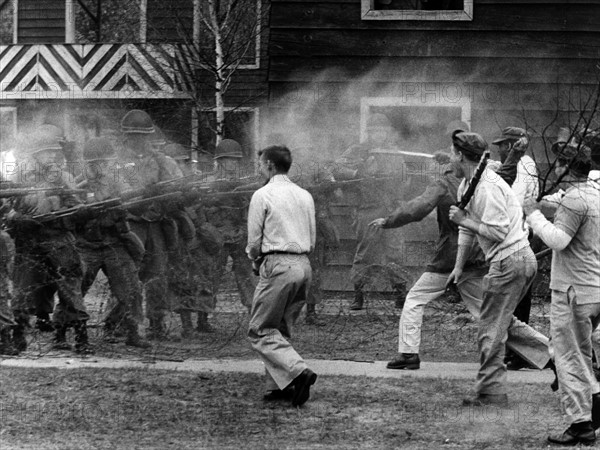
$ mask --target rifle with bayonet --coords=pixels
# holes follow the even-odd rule
[[[87,193],[87,191],[82,189],[72,189],[56,187],[49,188],[16,188],[0,189],[0,198],[22,197],[26,196],[40,193],[44,193],[48,196],[56,196],[79,195]]]
[[[42,223],[47,223],[52,221],[70,218],[76,220],[90,220],[114,212],[129,212],[136,213],[148,206],[157,203],[171,203],[181,197],[182,193],[179,191],[152,197],[140,198],[129,201],[123,201],[123,198],[116,198],[98,202],[92,203],[45,214],[35,215],[31,218],[36,221]]]

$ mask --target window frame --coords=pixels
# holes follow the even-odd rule
[[[245,106],[237,107],[225,106],[223,110],[227,113],[244,112],[254,112],[254,123],[252,127],[252,138],[256,149],[259,149],[261,145],[260,138],[260,107],[256,106]],[[192,128],[191,144],[193,149],[198,149],[199,142],[198,141],[198,133],[200,125],[197,108],[192,108],[191,114]],[[202,113],[216,113],[216,108],[212,107],[208,108],[203,108],[199,111]],[[255,161],[255,155],[252,155],[251,161]]]
[[[436,97],[434,100],[428,100],[428,97],[423,98],[392,97],[362,97],[360,107],[360,141],[363,142],[367,140],[367,121],[371,107],[399,107],[422,106],[461,108],[461,120],[471,127],[471,100],[468,96],[460,99],[454,102],[449,100]]]
[[[473,6],[474,0],[464,0],[463,10],[431,10],[427,11],[423,10],[379,10],[375,9],[375,0],[361,0],[361,20],[386,20],[409,21],[473,21]]]
[[[13,137],[15,138],[17,137],[18,129],[18,109],[16,106],[12,106],[0,105],[0,114],[6,113],[7,112],[12,113],[12,129]]]

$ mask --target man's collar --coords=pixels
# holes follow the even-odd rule
[[[269,183],[286,182],[291,182],[287,175],[288,174],[275,174],[270,178]]]

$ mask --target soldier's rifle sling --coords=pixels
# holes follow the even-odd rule
[[[490,150],[485,150],[477,166],[473,176],[470,181],[467,189],[464,193],[457,205],[461,209],[465,209],[472,197],[484,171],[487,165],[488,160],[490,156]]]

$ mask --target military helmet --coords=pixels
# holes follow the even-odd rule
[[[65,140],[63,131],[58,126],[47,124],[43,124],[36,128],[34,132],[20,137],[20,152],[21,152],[27,155],[33,155],[39,152],[47,150],[63,151],[63,146],[62,144]]]
[[[129,133],[150,134],[155,132],[155,127],[149,115],[145,111],[139,110],[131,110],[125,115],[121,121],[121,131],[124,133]]]
[[[369,116],[367,122],[366,126],[367,130],[381,128],[387,128],[391,127],[391,123],[386,115],[381,113],[376,113]]]
[[[83,158],[85,161],[106,160],[112,160],[117,158],[116,153],[109,139],[101,137],[91,139],[85,143],[83,151]]]
[[[180,144],[176,143],[170,143],[164,147],[163,152],[165,155],[170,157],[175,160],[187,160],[191,159],[191,154],[189,150]]]
[[[225,157],[236,158],[242,158],[243,156],[242,148],[238,142],[232,139],[223,139],[217,146],[215,150],[215,154],[214,159],[217,159]]]

